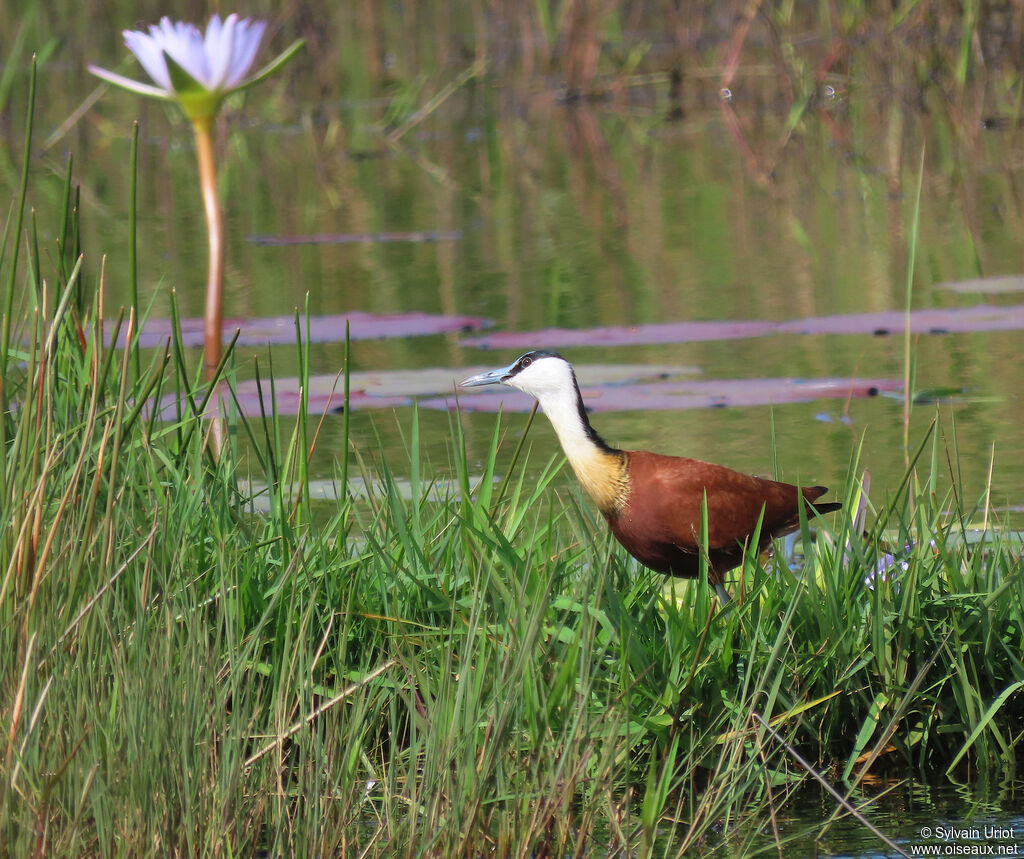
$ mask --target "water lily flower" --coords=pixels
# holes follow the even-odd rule
[[[248,77],[266,27],[263,21],[244,19],[233,13],[223,20],[215,13],[211,18],[204,34],[193,24],[162,18],[159,24],[150,26],[148,31],[123,31],[125,43],[156,85],[136,81],[93,65],[88,67],[91,72],[111,84],[139,94],[173,102],[179,105],[193,126],[201,189],[208,230],[208,268],[204,333],[206,378],[213,382],[221,361],[223,285],[225,265],[223,219],[218,195],[212,131],[214,119],[225,97],[265,79],[286,63],[304,43],[299,39],[264,68]]]
[[[156,85],[139,82],[93,65],[88,66],[91,72],[109,83],[143,95],[177,102],[192,121],[212,118],[227,95],[257,83],[272,74],[298,50],[302,41],[297,41],[282,54],[252,77],[246,77],[253,63],[266,27],[263,21],[239,18],[235,13],[223,20],[214,13],[204,35],[195,25],[163,17],[158,25],[151,25],[148,32],[125,30],[123,34],[126,44]]]

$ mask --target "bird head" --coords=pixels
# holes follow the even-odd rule
[[[578,388],[572,366],[558,353],[545,350],[535,350],[523,355],[510,365],[473,376],[459,383],[463,387],[472,387],[500,383],[516,388],[539,399],[552,396],[569,394],[576,396]]]

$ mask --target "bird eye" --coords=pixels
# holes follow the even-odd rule
[[[533,358],[529,356],[525,356],[521,361],[521,363],[524,368],[528,366],[533,362]]]

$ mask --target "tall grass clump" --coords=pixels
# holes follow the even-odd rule
[[[103,279],[85,285],[82,264],[47,273],[45,256],[16,263],[11,246],[37,247],[34,221],[7,241],[0,279],[14,290],[5,300],[2,532],[0,540],[0,856],[474,855],[675,855],[712,844],[728,855],[747,856],[808,774],[781,740],[858,804],[870,798],[867,774],[907,773],[962,780],[1013,773],[1024,719],[1020,539],[959,494],[938,432],[922,441],[901,483],[881,494],[867,535],[854,516],[863,497],[854,456],[843,518],[806,524],[792,548],[769,559],[749,556],[733,583],[734,603],[719,608],[706,583],[667,582],[629,562],[576,491],[558,491],[558,462],[533,463],[522,441],[506,474],[496,473],[510,421],[499,417],[479,462],[469,455],[459,416],[452,416],[450,461],[440,470],[422,460],[416,414],[402,418],[409,455],[399,463],[349,441],[338,452],[338,503],[316,508],[307,490],[317,425],[285,422],[273,411],[274,375],[258,371],[268,408],[265,416],[228,416],[227,445],[215,461],[204,443],[207,386],[176,338],[149,352],[103,328],[126,330],[138,320],[104,306]],[[230,388],[235,361],[230,348],[217,371]],[[309,358],[300,336],[298,363],[307,382]],[[349,492],[358,477],[368,494]]]

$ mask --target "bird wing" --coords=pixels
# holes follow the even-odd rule
[[[702,506],[706,497],[709,530],[708,549],[731,549],[749,539],[761,519],[762,542],[794,526],[799,520],[798,508],[803,495],[796,486],[746,475],[727,468],[698,460],[639,452],[630,452],[630,515],[646,522],[645,530],[650,537],[670,542],[681,549],[697,547],[701,526]]]

